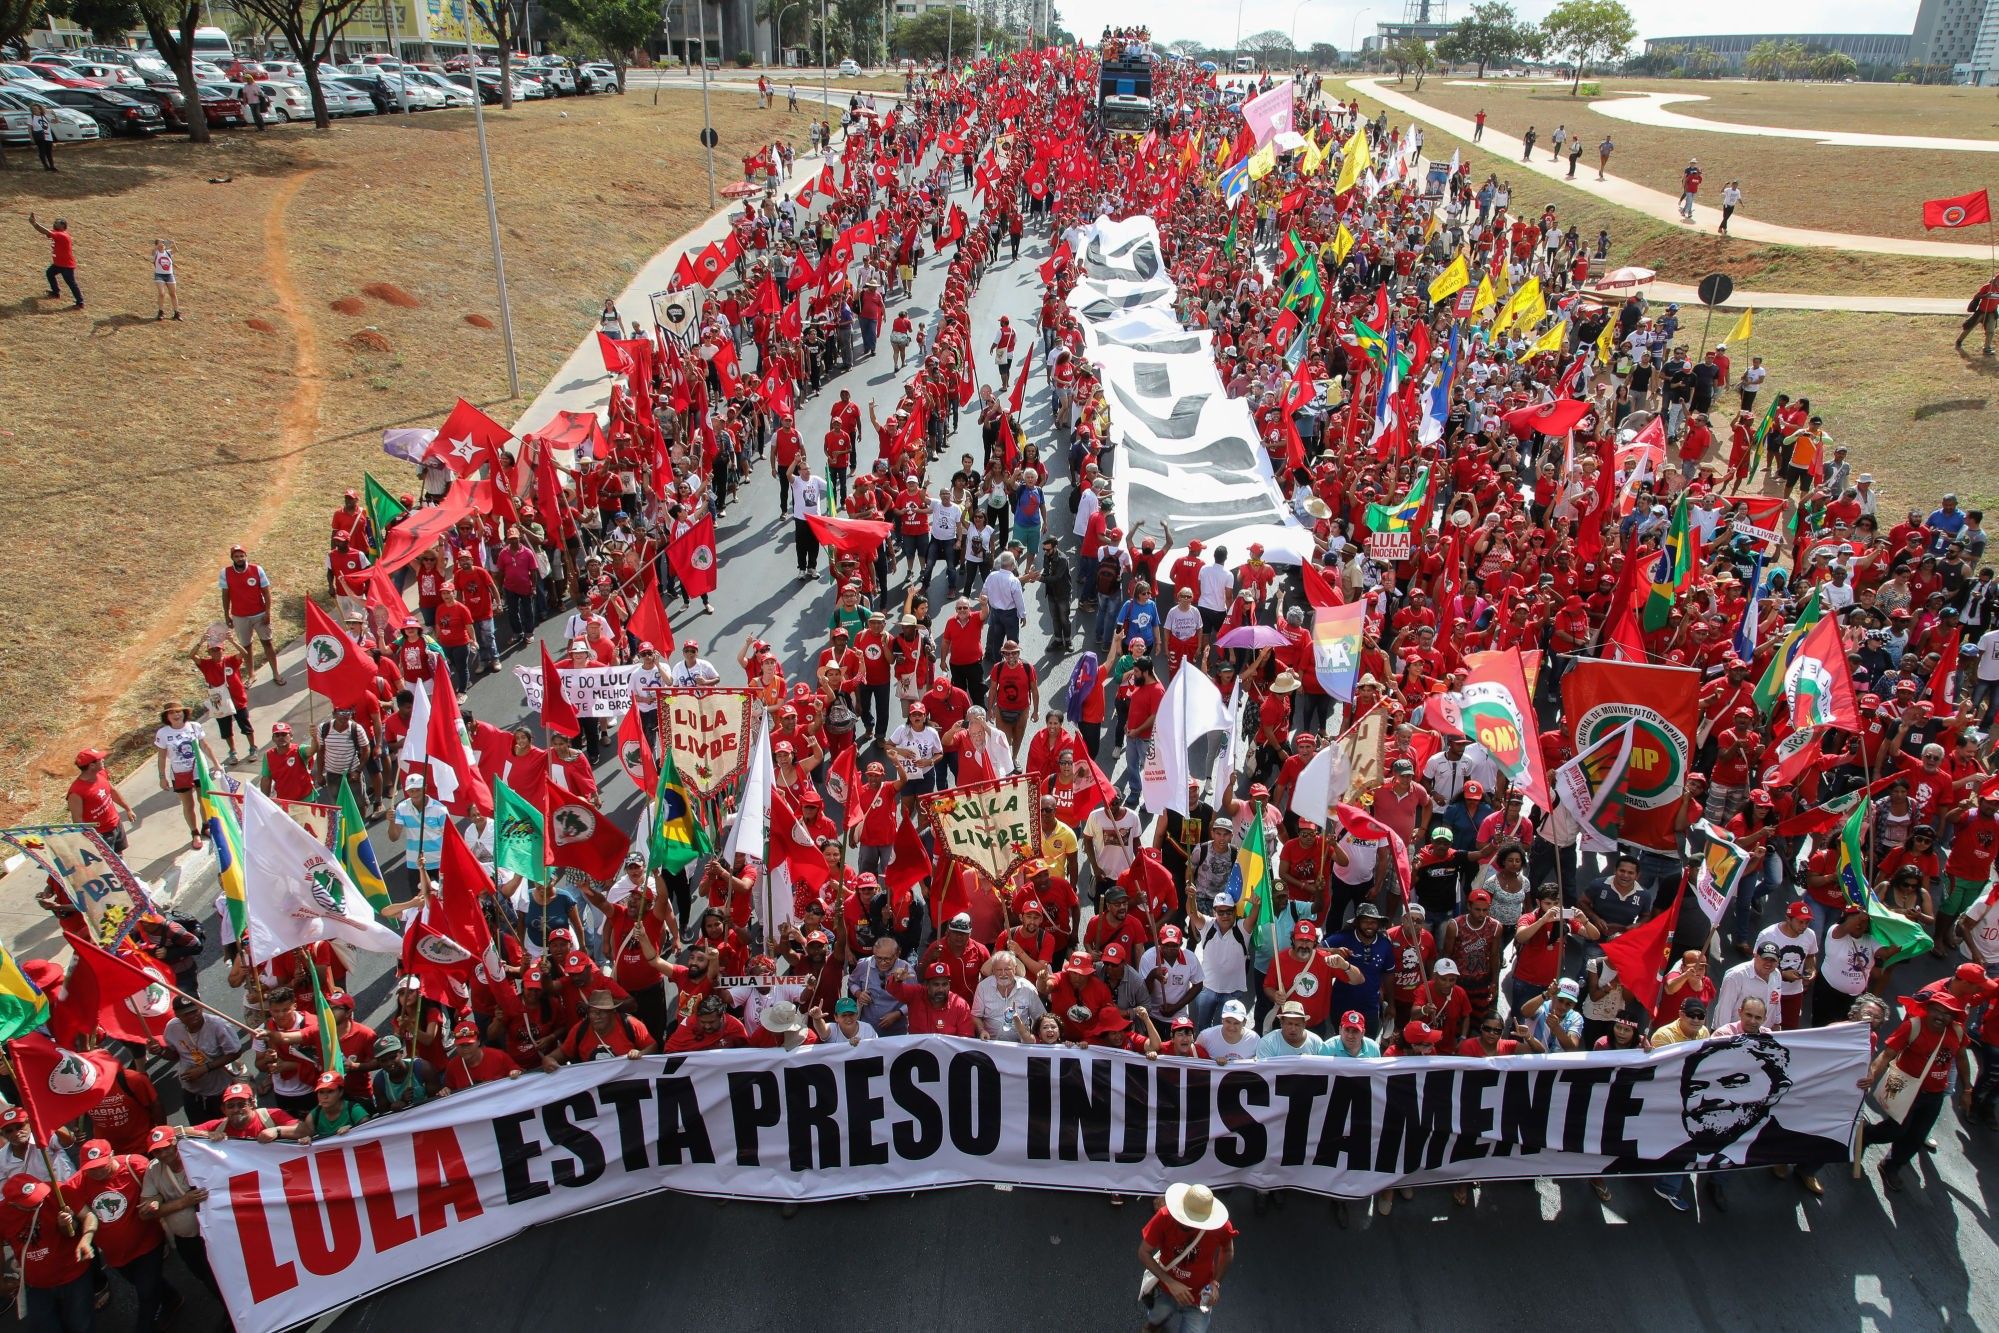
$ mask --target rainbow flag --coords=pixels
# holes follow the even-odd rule
[[[195,791],[197,810],[216,854],[219,878],[232,939],[239,939],[248,926],[243,865],[243,838],[240,823],[227,791],[218,787],[208,771],[201,747],[197,744],[194,755]]]
[[[11,952],[0,945],[0,1041],[9,1040],[42,1025],[48,1020],[50,1009],[47,997],[24,972]]]

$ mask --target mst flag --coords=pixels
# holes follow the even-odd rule
[[[669,566],[689,597],[704,597],[712,593],[717,585],[714,520],[712,513],[705,515],[696,523],[669,543],[665,552]]]
[[[243,847],[251,957],[273,960],[287,950],[335,940],[372,952],[398,954],[402,946],[398,934],[377,922],[374,910],[329,850],[252,784],[242,791],[244,806]]]
[[[1927,200],[1922,205],[1923,226],[1927,229],[1951,229],[1991,223],[1991,216],[1988,192],[1984,188],[1965,195]]]
[[[641,720],[637,703],[635,698],[629,705],[619,724],[615,740],[619,762],[640,792],[652,791],[656,784],[657,774],[651,744]]]
[[[1832,619],[1821,619],[1809,629],[1797,644],[1784,674],[1784,689],[1792,728],[1799,730],[1815,726],[1834,726],[1857,733],[1861,728],[1856,697],[1838,623]]]
[[[579,797],[571,797],[551,786],[548,794],[553,802],[544,815],[544,859],[550,868],[573,869],[600,883],[608,883],[617,877],[630,845],[629,838],[599,809]]]
[[[119,1087],[121,1067],[115,1057],[103,1051],[78,1052],[59,1046],[42,1033],[29,1033],[5,1043],[23,1109],[36,1141],[45,1145],[56,1144],[56,1131],[87,1114]]]
[[[375,669],[342,627],[308,597],[305,601],[305,658],[308,688],[326,699],[335,708],[355,708],[363,696],[372,696]]]

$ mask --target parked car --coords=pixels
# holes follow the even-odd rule
[[[444,70],[448,73],[457,73],[469,71],[479,68],[480,62],[477,57],[467,54],[461,54],[447,59],[444,63]]]
[[[837,70],[839,77],[859,77],[862,73],[861,68],[855,59],[848,58],[841,61]]]
[[[444,94],[435,89],[413,82],[405,82],[397,72],[387,72],[375,66],[357,64],[345,67],[347,80],[381,89],[382,96],[376,98],[377,108],[384,110],[400,110],[405,96],[410,110],[417,111],[441,108],[447,104]]]
[[[526,63],[523,72],[542,80],[551,95],[558,96],[576,95],[579,90],[574,67],[563,56],[544,56],[534,57]]]
[[[266,97],[264,113],[266,121],[281,123],[312,120],[312,110],[309,92],[303,84],[286,79],[264,77],[255,81]],[[254,117],[250,112],[246,95],[248,83],[232,82],[212,86],[224,88],[241,101],[243,123],[254,123]]]
[[[133,48],[93,46],[81,48],[72,54],[77,58],[99,63],[120,65],[132,67],[140,60],[150,54]]]
[[[138,100],[151,102],[161,110],[164,128],[169,131],[184,132],[190,128],[191,122],[187,114],[185,96],[175,83],[167,82],[149,82],[141,89],[129,90],[131,96]]]
[[[440,94],[448,107],[469,107],[473,105],[473,95],[469,90],[447,80],[442,75],[415,69],[404,69],[403,76],[412,86],[430,89]]]
[[[197,58],[192,63],[192,72],[198,81],[217,81],[226,79],[226,74],[219,66],[207,60]]]
[[[85,76],[68,64],[51,61],[35,61],[26,66],[34,75],[64,88],[77,89],[102,89],[105,85],[96,80]]]
[[[197,84],[203,111],[211,127],[226,127],[248,124],[252,121],[243,100],[241,84],[228,83],[224,84]]]
[[[378,107],[368,88],[354,82],[344,79],[322,77],[320,81],[321,90],[326,102],[328,115],[333,118],[376,114]]]
[[[29,145],[32,141],[31,126],[32,112],[0,103],[0,143],[8,147],[19,147]]]
[[[589,62],[578,67],[577,78],[579,91],[586,93],[615,92],[622,91],[616,66],[608,62]]]
[[[103,86],[129,90],[144,87],[145,81],[138,73],[127,66],[92,62],[72,62],[69,67],[84,77],[95,80]]]
[[[0,107],[32,113],[38,107],[46,112],[57,143],[87,142],[104,136],[101,126],[93,116],[52,101],[46,93],[25,87],[18,83],[10,83],[0,87]]]
[[[297,82],[302,82],[304,78],[304,66],[296,61],[269,60],[254,63],[254,68],[260,75]]]
[[[496,73],[491,73],[481,70],[468,70],[461,72],[453,72],[445,76],[447,81],[468,92],[475,91],[485,105],[495,105],[503,102],[501,87]]]
[[[142,102],[116,90],[97,88],[59,88],[47,95],[49,100],[93,116],[106,138],[122,134],[132,137],[148,137],[162,131],[165,126],[164,117],[158,105],[150,101]]]

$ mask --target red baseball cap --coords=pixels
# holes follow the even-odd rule
[[[1364,1030],[1366,1026],[1365,1016],[1360,1011],[1348,1010],[1342,1015],[1340,1024],[1341,1028],[1352,1028],[1358,1030]]]
[[[1128,961],[1126,948],[1121,942],[1113,941],[1105,946],[1101,953],[1102,961],[1107,965],[1122,965]]]
[[[925,979],[948,979],[950,975],[950,968],[940,960],[929,965],[925,970]]]
[[[154,1153],[163,1148],[173,1146],[177,1143],[178,1135],[173,1126],[160,1125],[152,1128],[147,1135],[146,1150],[148,1154]]]
[[[0,1112],[0,1128],[29,1124],[29,1120],[25,1111],[18,1107],[8,1107]]]
[[[1311,942],[1317,939],[1317,929],[1311,920],[1298,920],[1293,927],[1291,937],[1294,943],[1301,940]]]
[[[1161,928],[1159,935],[1159,944],[1182,944],[1184,939],[1182,932],[1178,927],[1169,924]]]
[[[1086,976],[1093,970],[1093,961],[1087,952],[1080,950],[1075,950],[1070,956],[1064,970],[1071,975]]]
[[[1468,903],[1489,905],[1493,899],[1489,891],[1481,888],[1474,888],[1467,896]]]
[[[1785,915],[1794,920],[1809,922],[1812,918],[1811,908],[1803,901],[1794,901],[1787,906]]]
[[[344,1075],[328,1071],[321,1074],[315,1082],[314,1087],[315,1092],[344,1087]]]
[[[101,1138],[93,1138],[82,1144],[79,1150],[78,1161],[88,1164],[107,1160],[114,1156],[114,1151],[108,1140]]]
[[[225,1105],[233,1101],[239,1101],[254,1102],[256,1097],[254,1088],[248,1083],[239,1082],[231,1085],[224,1091],[222,1100]]]
[[[1404,1042],[1411,1046],[1426,1045],[1434,1045],[1441,1040],[1444,1034],[1439,1030],[1428,1026],[1419,1020],[1413,1020],[1404,1026],[1403,1033]]]
[[[5,1194],[8,1201],[23,1206],[32,1207],[40,1205],[52,1192],[49,1184],[25,1173],[9,1178],[5,1186]]]

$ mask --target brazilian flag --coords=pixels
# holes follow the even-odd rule
[[[336,833],[336,849],[348,877],[378,912],[390,905],[390,898],[368,835],[360,807],[347,779],[343,774],[340,784]]]
[[[1668,532],[1653,568],[1650,587],[1642,609],[1642,626],[1647,633],[1657,631],[1667,624],[1678,593],[1692,578],[1695,538],[1690,528],[1687,493],[1683,492],[1673,511]]]
[[[648,844],[648,870],[676,873],[713,849],[710,839],[694,815],[690,793],[678,774],[672,751],[669,746],[662,755]]]
[[[1262,814],[1263,807],[1260,802],[1253,806],[1253,817],[1239,850],[1226,890],[1238,903],[1240,919],[1248,923],[1250,940],[1254,942],[1257,930],[1272,926],[1275,910],[1272,901],[1272,877]]]
[[[340,1047],[337,1020],[321,984],[318,966],[310,966],[306,969],[311,980],[314,1007],[320,1042],[320,1066],[323,1073],[346,1074],[346,1067],[343,1053]]]
[[[47,1022],[50,1014],[50,1004],[45,994],[24,972],[15,958],[4,946],[0,946],[0,1040],[10,1040]]]

